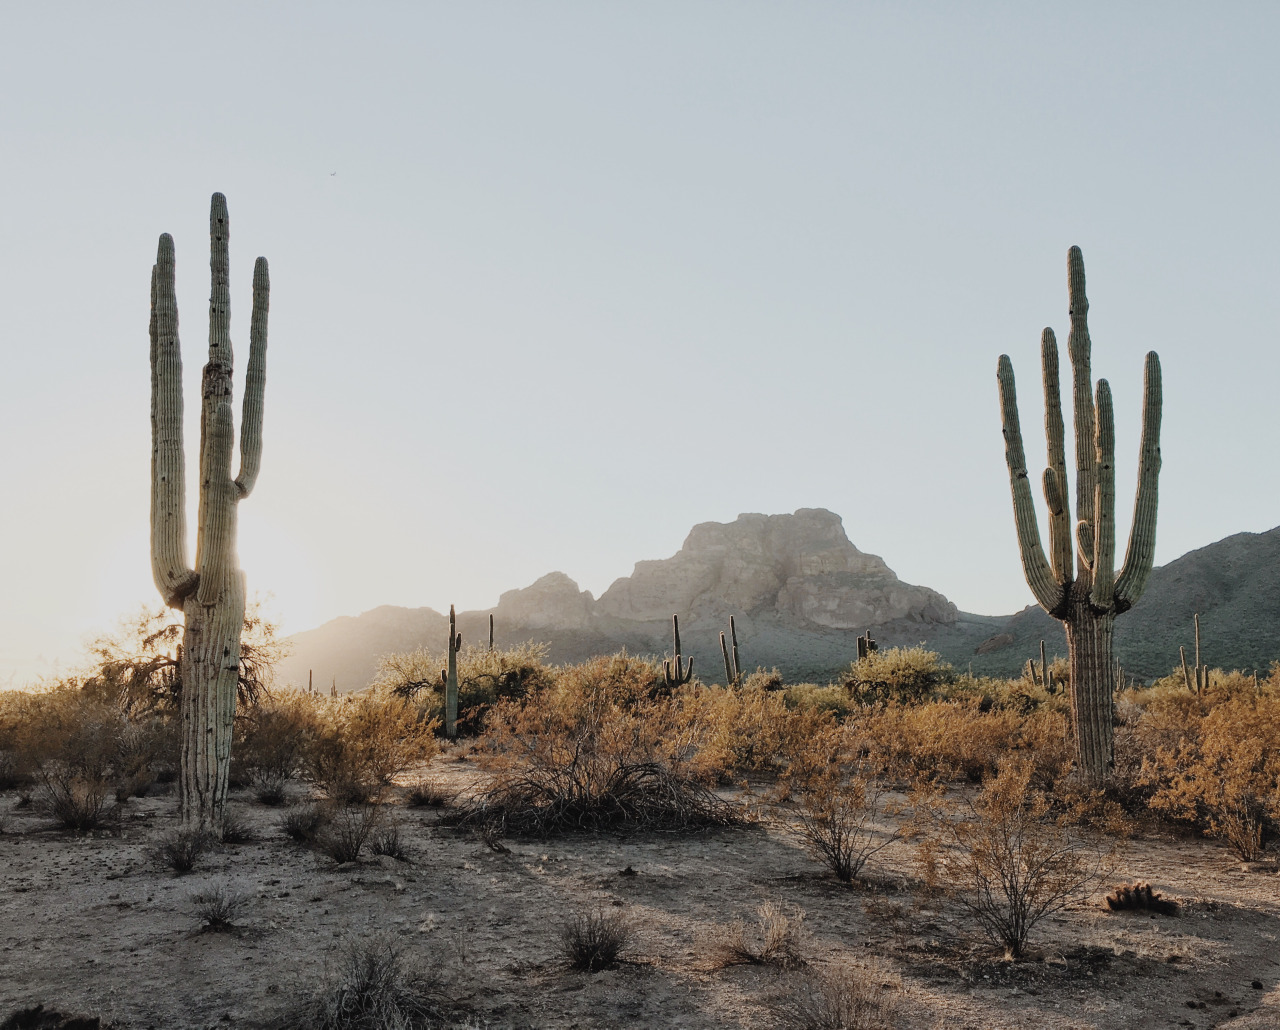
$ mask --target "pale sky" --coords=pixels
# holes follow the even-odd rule
[[[209,194],[224,191],[231,208],[234,340],[243,377],[253,257],[268,256],[273,279],[262,477],[241,511],[241,565],[289,633],[382,604],[491,607],[501,592],[561,569],[597,595],[638,560],[672,555],[694,523],[820,506],[841,513],[852,542],[970,611],[1004,614],[1030,603],[1015,542],[994,380],[998,354],[1013,356],[1031,464],[1043,465],[1037,341],[1046,324],[1066,335],[1066,249],[1082,246],[1089,278],[1095,371],[1116,392],[1119,520],[1127,529],[1136,467],[1143,353],[1157,348],[1164,364],[1165,411],[1157,560],[1162,563],[1227,534],[1280,524],[1277,315],[1280,311],[1279,8],[1272,4],[680,3],[8,3],[0,7],[0,313],[5,387],[0,409],[0,686],[76,665],[84,638],[156,597],[148,560],[148,281],[159,233],[174,234],[189,415],[205,357]]]

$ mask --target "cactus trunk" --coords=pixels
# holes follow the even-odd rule
[[[1105,781],[1114,762],[1113,728],[1114,664],[1112,657],[1114,615],[1095,613],[1086,600],[1073,605],[1071,615],[1065,622],[1070,664],[1072,725],[1076,742],[1078,770],[1085,780],[1094,783]]]
[[[233,357],[229,325],[229,219],[224,196],[214,193],[210,212],[211,278],[208,361],[202,373],[199,502],[195,567],[187,565],[181,347],[179,342],[174,247],[170,235],[161,235],[151,279],[151,407],[152,431],[151,550],[153,577],[165,603],[184,612],[184,635],[180,658],[182,731],[180,774],[181,817],[185,827],[216,831],[221,825],[227,790],[245,605],[245,583],[236,558],[237,503],[251,493],[260,468],[269,286],[267,260],[258,257],[254,271],[249,360],[242,415],[240,474],[231,478],[235,432],[232,404]]]
[[[452,739],[457,737],[458,680],[457,655],[461,645],[460,635],[456,631],[456,618],[455,607],[451,605],[449,620],[449,638],[447,660],[447,668],[445,672],[445,729],[447,738]]]

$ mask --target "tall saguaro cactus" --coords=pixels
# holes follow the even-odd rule
[[[1051,328],[1041,335],[1048,464],[1042,479],[1049,516],[1049,557],[1042,547],[1020,429],[1012,364],[1006,354],[998,360],[998,383],[1016,527],[1025,576],[1039,605],[1065,625],[1069,652],[1072,716],[1080,775],[1091,783],[1103,782],[1113,764],[1113,704],[1115,665],[1112,656],[1114,618],[1132,607],[1142,594],[1153,565],[1160,456],[1159,436],[1162,410],[1161,369],[1157,353],[1148,352],[1145,363],[1143,421],[1136,502],[1131,533],[1120,573],[1115,572],[1114,420],[1110,387],[1104,378],[1092,384],[1084,265],[1080,248],[1072,247],[1068,256],[1071,331],[1068,346],[1072,366],[1076,471],[1076,523],[1072,521],[1069,507],[1057,341]]]
[[[232,478],[232,455],[235,433],[232,400],[233,359],[229,321],[229,219],[224,195],[213,194],[210,213],[211,279],[208,361],[202,372],[200,427],[199,502],[195,566],[188,565],[187,550],[181,347],[178,332],[173,237],[162,234],[152,272],[150,337],[152,446],[151,549],[153,578],[167,605],[184,612],[185,627],[180,661],[182,732],[180,779],[182,822],[189,827],[215,831],[221,823],[227,790],[245,603],[245,584],[236,556],[237,505],[252,492],[260,469],[269,293],[268,264],[259,256],[254,269],[249,359],[241,419],[239,474]]]

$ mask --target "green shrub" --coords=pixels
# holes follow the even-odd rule
[[[896,702],[901,703],[918,703],[932,697],[953,680],[954,674],[950,665],[942,661],[938,653],[917,646],[910,648],[896,647],[872,652],[854,662],[843,679],[843,685],[851,697],[860,704]]]

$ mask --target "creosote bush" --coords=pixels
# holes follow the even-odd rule
[[[954,679],[954,673],[950,665],[942,661],[938,653],[917,646],[909,648],[897,647],[874,651],[854,662],[844,678],[844,685],[850,696],[860,704],[895,702],[910,704],[928,700]]]
[[[811,781],[799,802],[800,810],[797,831],[808,850],[827,865],[841,882],[851,884],[858,879],[867,860],[903,836],[896,823],[877,830],[875,821],[892,812],[886,805],[886,789],[878,782],[855,775],[844,780],[837,774]]]
[[[199,830],[189,829],[176,829],[165,833],[160,839],[154,850],[154,857],[157,863],[173,870],[176,874],[181,875],[189,872],[194,868],[201,856],[212,847],[213,841],[209,834]]]
[[[324,851],[339,864],[358,861],[361,852],[370,836],[381,823],[382,815],[379,804],[355,803],[334,806],[327,821],[316,839]]]
[[[330,819],[330,809],[317,804],[305,804],[290,809],[281,819],[279,823],[281,829],[293,840],[305,844],[313,843]]]
[[[565,923],[561,930],[562,951],[571,968],[578,971],[593,972],[614,967],[621,953],[631,944],[632,932],[626,916],[620,911],[608,913],[602,910],[577,913]]]
[[[1023,955],[1031,929],[1043,918],[1082,894],[1101,873],[1106,856],[1100,846],[1092,845],[1050,817],[1050,803],[1043,793],[1031,786],[1031,766],[1025,762],[1012,761],[986,782],[976,799],[958,804],[935,801],[932,834],[921,839],[922,859],[941,871],[944,882],[953,888],[985,934],[1012,959]]]

